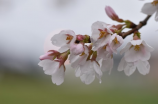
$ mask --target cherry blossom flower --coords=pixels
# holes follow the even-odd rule
[[[53,50],[49,51],[44,55],[40,56],[41,61],[37,64],[42,67],[43,67],[44,73],[48,75],[50,75],[53,77],[51,78],[53,83],[57,85],[59,85],[63,83],[64,82],[65,70],[66,70],[64,64],[64,63],[66,60],[68,56],[68,54],[66,52],[61,54],[59,52]]]
[[[119,65],[118,70],[120,71],[124,70],[126,75],[128,75],[128,76],[132,74],[136,69],[137,68],[140,73],[144,75],[147,75],[145,74],[149,73],[150,68],[150,64],[148,63],[148,59],[149,61],[151,54],[150,56],[150,52],[154,51],[153,50],[153,48],[147,44],[146,44],[144,40],[140,40],[141,39],[137,40],[133,40],[128,43],[121,51],[121,54],[125,52],[124,56],[121,61]]]
[[[117,50],[123,43],[123,38],[115,33],[115,34],[112,35],[109,42],[109,45],[113,53],[117,54]]]
[[[62,52],[60,53],[67,51],[69,48],[70,50],[70,52],[74,54],[78,54],[82,53],[84,49],[83,48],[83,44],[79,44],[75,43],[76,39],[76,35],[75,35],[74,31],[70,30],[64,30],[62,31],[58,34],[54,35],[51,40],[52,40],[52,44],[56,46],[61,47],[59,50],[59,52]]]
[[[158,0],[155,0],[151,3],[145,3],[142,8],[141,12],[145,13],[143,14],[151,15],[155,13],[156,11],[155,20],[158,21]]]
[[[91,29],[92,27],[92,33],[91,40],[93,44],[93,50],[95,51],[101,47],[102,47],[108,43],[111,37],[111,34],[113,34],[112,30],[113,32],[114,28],[112,27],[113,26],[100,21],[96,21],[98,22],[93,23]]]

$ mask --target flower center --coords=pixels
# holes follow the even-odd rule
[[[119,44],[119,42],[115,36],[115,39],[113,41],[115,45],[118,44]]]
[[[134,49],[135,51],[139,51],[140,50],[140,46],[139,45],[135,45]]]
[[[66,39],[67,40],[72,40],[73,36],[69,35],[68,35]]]
[[[106,48],[107,45],[103,46],[103,49],[107,49]]]
[[[82,54],[80,56],[86,55],[85,54],[83,51]]]
[[[106,35],[106,32],[104,31],[100,31],[99,37],[100,35],[99,39],[100,39]]]
[[[156,0],[152,2],[153,6],[156,6],[158,3],[158,1]]]

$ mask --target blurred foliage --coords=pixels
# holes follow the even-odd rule
[[[43,78],[42,76],[39,78],[28,75],[8,74],[8,73],[1,76],[0,81],[0,104],[158,104],[158,84],[146,86],[147,84],[137,87],[126,85],[126,83],[122,84],[122,82],[119,86],[119,84],[114,82],[113,86],[109,87],[105,86],[102,84],[94,84],[95,82],[93,84],[89,85],[85,85],[83,84],[81,85],[77,83],[73,83],[69,84],[68,82],[64,82],[61,86],[57,86],[51,83],[50,76]],[[109,82],[105,83],[108,84]]]

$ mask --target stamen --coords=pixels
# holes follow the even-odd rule
[[[150,4],[154,4],[152,5],[155,6],[158,4],[158,1],[156,1],[158,0],[154,1]]]
[[[99,37],[100,35],[99,39],[100,39],[106,35],[106,32],[104,31],[100,31]]]
[[[115,45],[118,44],[119,44],[119,42],[115,36],[115,39],[113,41]]]
[[[103,49],[107,49],[106,48],[107,45],[103,46]]]
[[[68,35],[66,39],[67,40],[72,40],[73,36],[69,35]]]
[[[139,51],[140,49],[140,45],[136,45],[134,48],[135,51]]]
[[[79,56],[83,56],[85,53],[83,51],[82,54]]]

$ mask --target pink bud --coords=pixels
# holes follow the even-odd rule
[[[136,34],[133,38],[133,40],[140,40],[140,39]]]
[[[85,36],[81,35],[77,35],[77,40],[81,41],[84,40]]]
[[[117,14],[115,12],[110,6],[106,6],[105,9],[106,14],[112,19],[114,20],[118,20],[119,18]]]
[[[45,60],[46,59],[53,60],[53,59],[56,54],[56,56],[60,53],[54,50],[51,50],[49,51],[45,54],[40,56],[40,60]]]

